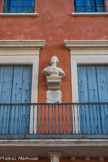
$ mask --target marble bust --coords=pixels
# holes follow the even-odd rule
[[[57,65],[59,62],[58,57],[57,56],[53,56],[50,61],[51,66],[46,67],[43,71],[43,74],[46,76],[59,77],[64,78],[65,77],[65,73],[64,72],[61,68],[57,67]]]

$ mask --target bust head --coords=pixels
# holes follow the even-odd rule
[[[57,56],[53,56],[50,61],[50,63],[51,65],[55,63],[58,64],[59,61]]]
[[[51,66],[46,67],[43,71],[43,74],[47,76],[60,77],[62,78],[65,77],[65,73],[64,72],[61,68],[57,67],[57,64],[59,61],[57,56],[53,56],[50,61],[51,65]]]

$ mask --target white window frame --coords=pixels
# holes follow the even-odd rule
[[[78,84],[77,69],[78,65],[91,64],[107,64],[108,66],[108,40],[95,40],[97,41],[91,40],[92,41],[86,40],[75,40],[77,41],[71,40],[65,40],[64,43],[65,47],[70,50],[71,64],[71,77],[72,95],[72,101],[73,103],[77,103],[79,102],[78,97]],[[73,120],[73,123],[76,128],[76,133],[78,133],[78,113],[76,109],[75,111],[75,124]]]
[[[37,103],[38,97],[38,80],[39,62],[39,57],[40,49],[44,47],[45,45],[45,41],[37,40],[8,40],[0,40],[0,65],[32,65],[32,80],[31,97],[31,103]],[[35,135],[37,132],[37,110],[35,107],[34,111],[35,111],[33,114],[33,109],[31,105],[30,116],[30,134],[34,133]],[[34,121],[33,120],[34,117]],[[34,124],[32,123],[34,122]]]

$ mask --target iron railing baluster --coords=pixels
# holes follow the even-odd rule
[[[20,135],[30,134],[29,132],[30,114],[27,113],[29,113],[31,108],[33,109],[33,124],[32,126],[34,130],[36,125],[36,131],[33,130],[33,135],[40,135],[45,136],[46,139],[48,134],[52,136],[53,139],[54,135],[60,136],[65,135],[66,139],[68,135],[73,136],[73,135],[77,137],[77,136],[82,135],[79,137],[84,138],[88,137],[93,138],[98,136],[100,138],[102,136],[106,138],[108,134],[108,103],[64,103],[60,104],[30,103],[26,103],[22,104],[18,103],[19,104],[0,104],[0,136],[11,135],[11,136]]]

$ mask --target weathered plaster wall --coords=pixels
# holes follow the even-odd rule
[[[3,4],[4,0],[0,0],[0,12],[3,12]]]
[[[39,74],[39,87],[38,102],[46,102],[46,92],[47,88],[45,78],[42,74],[42,70],[49,65],[49,63],[51,56],[56,55],[57,55],[60,61],[59,66],[65,71],[66,75],[66,76],[62,81],[61,89],[63,93],[63,102],[72,102],[71,99],[71,83],[70,60],[70,52],[64,48],[64,40],[107,40],[108,38],[108,16],[79,16],[75,17],[71,16],[71,14],[73,10],[73,0],[67,0],[69,1],[63,0],[46,0],[48,1],[42,0],[36,0],[36,11],[39,15],[37,17],[11,16],[0,16],[0,39],[3,40],[46,40],[46,44],[45,48],[41,51],[40,57]],[[0,10],[1,12],[1,8],[3,0],[0,0]]]

